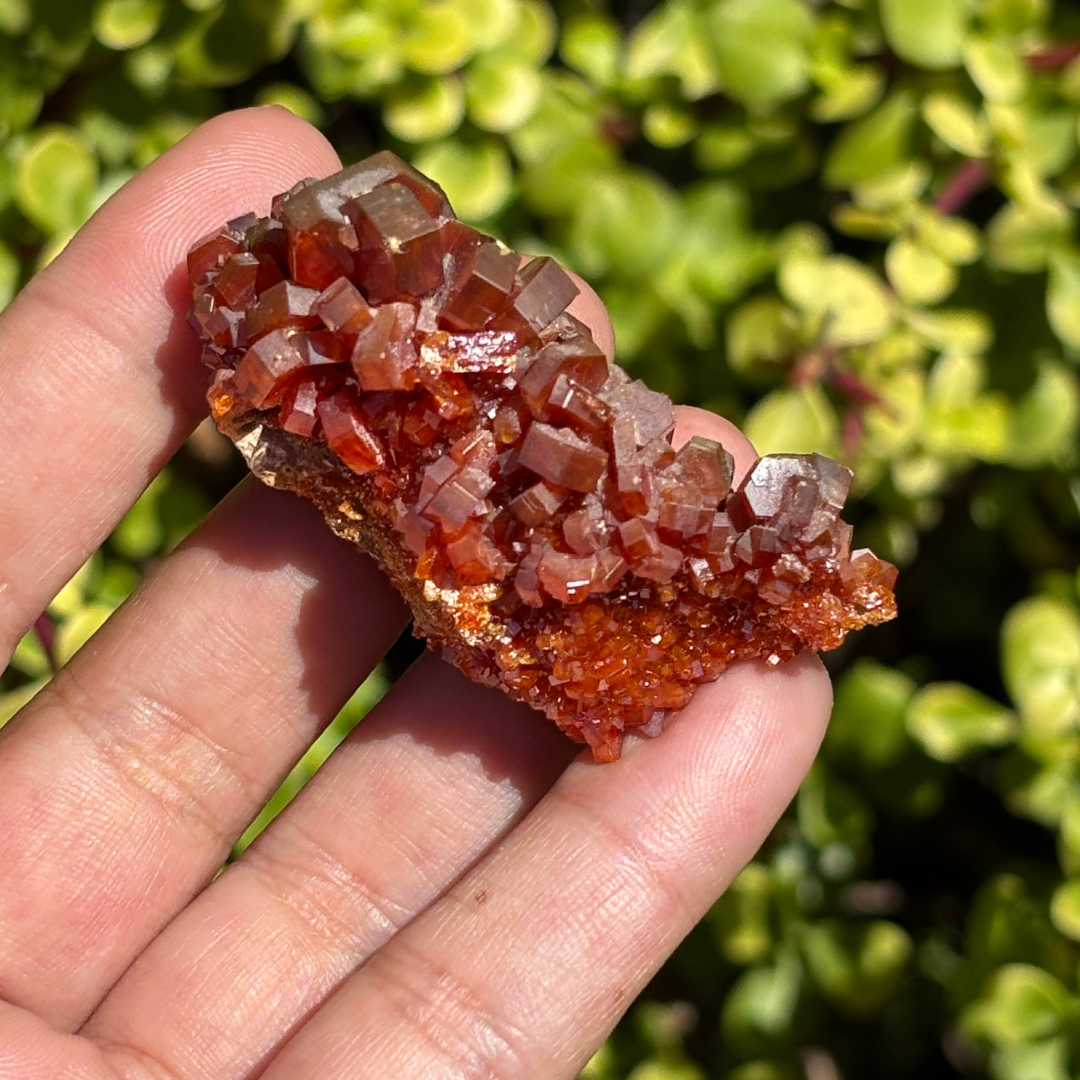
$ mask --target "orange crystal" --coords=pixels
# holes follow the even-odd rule
[[[372,553],[413,608],[416,632],[473,678],[540,709],[602,761],[617,759],[626,733],[654,736],[702,683],[713,680],[732,662],[758,657],[777,663],[805,649],[833,649],[849,630],[893,618],[895,569],[868,551],[850,551],[851,528],[838,517],[851,483],[851,472],[819,454],[762,457],[734,489],[731,457],[718,443],[698,437],[674,451],[672,404],[607,361],[585,326],[565,312],[578,290],[558,265],[546,257],[529,262],[455,219],[442,190],[386,151],[320,181],[306,181],[275,199],[269,219],[237,218],[197,243],[188,256],[193,325],[203,337],[203,358],[215,369],[209,395],[213,415],[263,481],[312,498],[334,530]]]

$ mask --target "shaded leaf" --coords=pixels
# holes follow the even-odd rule
[[[796,0],[720,0],[711,7],[707,23],[724,90],[727,94],[752,107],[766,107],[799,96],[809,85],[809,44],[814,22],[810,7]]]

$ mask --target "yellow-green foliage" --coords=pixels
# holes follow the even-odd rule
[[[112,190],[206,117],[233,105],[277,101],[324,128],[347,160],[389,144],[443,183],[462,215],[524,249],[552,251],[590,279],[611,308],[623,363],[679,399],[717,408],[743,424],[762,450],[828,451],[855,467],[859,537],[902,565],[899,622],[851,643],[833,662],[839,685],[834,723],[821,758],[772,840],[669,965],[583,1074],[593,1080],[781,1080],[809,1076],[989,1075],[999,1080],[1063,1080],[1080,1070],[1080,478],[1077,437],[1080,408],[1080,9],[1065,0],[667,0],[655,4],[593,0],[0,0],[0,308]],[[213,454],[197,447],[150,489],[22,643],[0,686],[0,724],[51,676],[205,511],[229,477]],[[274,800],[275,813],[381,693],[382,676],[369,682]]]

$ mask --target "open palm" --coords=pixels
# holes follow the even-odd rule
[[[251,482],[243,483],[0,735],[0,1080],[315,1080],[573,1077],[642,986],[760,844],[809,766],[829,710],[828,678],[810,655],[783,666],[741,665],[701,691],[660,740],[630,744],[619,763],[595,767],[544,720],[426,655],[393,689],[282,816],[225,873],[217,874],[236,837],[404,626],[407,612],[370,562],[329,534],[309,505]],[[227,114],[203,126],[124,187],[0,317],[0,665],[59,587],[97,547],[202,415],[204,380],[187,322],[183,256],[191,240],[305,177],[338,169],[336,155],[316,131],[279,109]],[[745,470],[752,448],[723,420],[685,410],[680,429],[722,439]],[[600,305],[590,297],[576,311],[610,341]]]

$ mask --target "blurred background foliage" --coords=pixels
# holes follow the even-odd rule
[[[1051,0],[664,0],[660,3],[517,0],[0,0],[0,307],[129,176],[207,117],[240,104],[279,102],[323,128],[347,161],[389,144],[443,184],[463,217],[525,250],[553,252],[596,285],[615,321],[621,361],[654,385],[741,422],[761,451],[827,451],[855,468],[859,537],[901,565],[899,621],[851,641],[828,661],[838,682],[834,720],[821,758],[770,842],[668,964],[584,1072],[588,1080],[838,1080],[843,1077],[988,1076],[1001,1080],[1055,1080],[1080,1075],[1080,252],[1080,6]],[[66,661],[239,475],[234,458],[200,430],[25,638],[0,684],[0,724]],[[365,683],[244,839],[278,810],[373,703],[408,657],[406,649]]]

